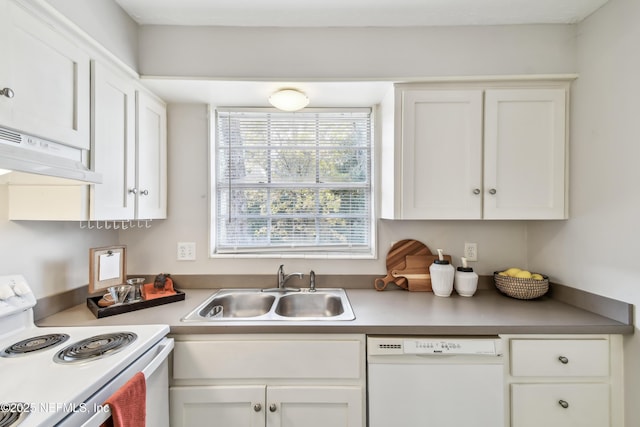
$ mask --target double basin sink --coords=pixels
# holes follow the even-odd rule
[[[297,289],[293,291],[253,289],[223,289],[212,295],[196,308],[182,319],[182,321],[234,321],[247,320],[258,321],[263,320],[304,321],[327,320],[353,320],[355,316],[344,289],[338,288],[319,288],[315,290],[307,289]]]

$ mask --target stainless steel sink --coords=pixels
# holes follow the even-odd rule
[[[274,296],[269,294],[253,292],[252,293],[238,292],[221,292],[209,301],[202,309],[198,311],[198,315],[205,318],[248,318],[263,315],[269,311],[275,300]]]
[[[324,293],[317,293],[317,291],[312,293],[311,292],[286,295],[280,298],[275,309],[276,314],[287,317],[332,317],[340,315],[344,313],[344,308],[341,298],[335,295]]]
[[[331,320],[353,320],[355,316],[344,289],[338,288],[319,288],[314,291],[307,289],[283,292],[276,292],[272,290],[254,289],[223,289],[213,294],[191,312],[180,320],[187,322],[192,321],[230,321],[251,320],[255,321],[264,320],[300,321]]]

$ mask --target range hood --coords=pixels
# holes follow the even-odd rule
[[[83,150],[78,148],[68,146],[9,129],[0,127],[0,183],[19,184],[66,185],[93,184],[102,182],[102,175],[90,170],[82,163]]]

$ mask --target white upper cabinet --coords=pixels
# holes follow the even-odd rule
[[[91,149],[92,167],[103,176],[103,183],[91,186],[90,218],[96,220],[131,219],[135,217],[136,154],[135,129],[135,88],[133,79],[113,71],[99,62],[92,61],[92,145]]]
[[[93,170],[102,174],[103,183],[88,186],[70,185],[17,185],[9,187],[9,218],[13,220],[43,220],[114,221],[162,219],[166,218],[167,202],[167,172],[166,107],[164,103],[141,87],[136,79],[99,61],[92,61],[91,98],[91,165]],[[37,207],[44,202],[54,207],[44,210]]]
[[[486,84],[397,85],[395,100],[395,138],[393,151],[383,147],[383,151],[392,155],[382,157],[382,217],[393,219],[567,219],[566,192],[567,102],[569,83],[565,81],[541,82],[511,82]],[[392,182],[393,192],[384,189],[387,182]]]
[[[102,174],[102,184],[86,185],[9,185],[9,220],[123,221],[167,218],[167,164],[166,105],[141,85],[137,74],[76,29],[68,28],[46,4],[39,2],[0,0],[0,12],[5,24],[0,27],[0,47],[4,57],[0,64],[0,89],[9,88],[14,97],[0,95],[0,124],[52,140],[90,150],[91,169]],[[43,203],[51,207],[41,210]]]
[[[562,89],[507,89],[501,90],[487,90],[485,96],[484,171],[484,219],[566,219],[565,199],[566,149],[566,91]]]
[[[166,131],[167,127],[166,106],[162,101],[146,92],[139,90],[137,94],[136,120],[137,126],[137,182],[136,186],[137,194],[137,218],[144,219],[159,219],[166,218],[167,210],[167,138]]]
[[[402,165],[402,219],[445,218],[461,218],[472,219],[481,217],[480,197],[473,191],[479,191],[482,185],[482,166],[480,160],[482,156],[482,91],[439,91],[418,90],[404,92],[402,99],[403,116]]]
[[[91,190],[90,219],[99,220],[166,219],[166,188],[167,184],[166,165],[166,107],[164,103],[146,92],[130,77],[112,70],[96,61],[92,63],[92,166],[103,175],[103,184],[93,185]]]
[[[0,49],[2,56],[0,63],[0,89],[9,88],[13,97],[0,96],[0,125],[15,129],[71,146],[88,149],[90,144],[89,94],[90,62],[88,54],[64,35],[23,8],[25,6],[12,1],[0,0],[0,7],[3,23],[0,29]]]
[[[103,184],[91,186],[90,220],[166,219],[166,107],[163,102],[143,90],[132,78],[113,71],[97,62],[92,62],[92,124],[92,166],[103,175]]]

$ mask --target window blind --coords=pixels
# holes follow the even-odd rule
[[[254,110],[217,110],[215,151],[215,245],[217,253],[234,253],[270,251],[339,252],[371,252],[372,204],[371,166],[372,140],[370,109],[353,110],[335,110],[292,113]]]

